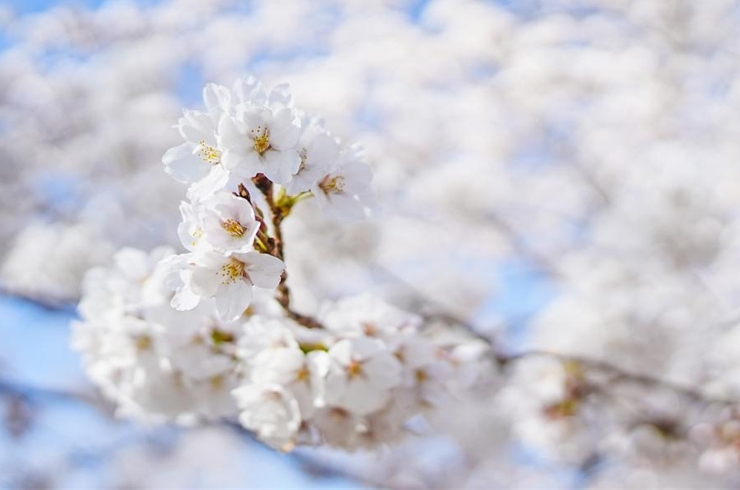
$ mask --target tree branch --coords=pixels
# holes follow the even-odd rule
[[[285,262],[284,245],[282,230],[282,221],[290,211],[290,207],[280,202],[276,202],[274,196],[274,184],[262,174],[258,174],[253,179],[254,184],[264,195],[270,211],[273,236],[268,239],[268,253]],[[304,326],[311,329],[323,328],[322,324],[313,317],[296,312],[291,306],[291,293],[287,283],[288,273],[284,269],[276,293],[276,299],[283,309],[287,317]],[[243,185],[240,189],[240,195],[242,192]]]

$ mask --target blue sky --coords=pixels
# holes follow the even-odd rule
[[[67,5],[87,7],[97,7],[104,3],[106,3],[105,0],[73,0],[69,1],[51,0],[5,0],[1,3],[12,6],[15,11],[19,13],[29,13],[42,11],[57,5]],[[143,4],[156,3],[156,0],[135,0],[135,3]]]

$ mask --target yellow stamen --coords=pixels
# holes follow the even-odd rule
[[[151,349],[152,345],[152,339],[150,336],[143,334],[145,335],[140,335],[135,338],[135,345],[136,349],[140,352],[146,351]]]
[[[270,147],[269,132],[266,126],[263,130],[262,126],[259,126],[255,129],[251,130],[253,139],[253,148],[262,156]]]
[[[319,183],[319,187],[327,194],[332,193],[341,193],[344,189],[345,184],[343,176],[335,176],[333,177],[327,176]]]
[[[362,365],[357,361],[351,361],[347,368],[347,371],[350,379],[351,379],[362,374]]]
[[[237,221],[232,219],[228,219],[221,222],[222,228],[234,238],[239,238],[243,237],[247,229]]]
[[[310,374],[306,367],[302,367],[300,371],[297,374],[296,379],[299,381],[308,381],[310,378]]]
[[[198,154],[204,162],[214,165],[220,163],[221,159],[221,151],[211,146],[206,144],[204,140],[200,140],[199,143],[199,148]]]
[[[363,332],[366,336],[371,336],[369,337],[375,336],[378,334],[378,330],[376,326],[372,323],[366,322],[364,322],[361,324]]]
[[[225,380],[223,375],[217,375],[212,377],[211,377],[209,381],[211,388],[215,391],[221,389],[224,385]]]
[[[238,279],[244,277],[245,273],[245,264],[238,260],[232,258],[227,264],[223,265],[221,271],[221,275],[223,278],[222,284],[234,283]]]
[[[191,246],[195,247],[200,238],[203,236],[203,230],[200,228],[196,228],[190,235],[194,238],[191,242]]]

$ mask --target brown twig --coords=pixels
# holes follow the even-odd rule
[[[290,207],[275,201],[273,183],[262,174],[258,174],[252,179],[255,185],[265,197],[271,215],[272,231],[272,237],[266,237],[267,252],[283,261],[285,260],[284,245],[282,230],[282,222],[290,211]],[[276,298],[287,316],[298,323],[308,328],[323,328],[320,322],[313,317],[299,313],[291,308],[291,293],[287,281],[288,276],[287,271],[283,271],[276,293]],[[240,185],[240,195],[243,187],[246,193],[245,187]]]

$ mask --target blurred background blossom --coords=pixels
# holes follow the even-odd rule
[[[515,352],[539,349],[599,360],[715,398],[740,400],[740,77],[740,7],[731,0],[524,0],[231,1],[227,0],[92,1],[13,1],[0,4],[0,287],[0,391],[4,429],[0,438],[0,485],[12,488],[313,487],[484,488],[736,488],[740,475],[740,434],[735,413],[657,390],[618,389],[610,411],[597,410],[574,387],[588,379],[554,359],[523,359],[490,388],[447,409],[406,443],[371,454],[307,450],[277,455],[228,425],[198,428],[142,427],[116,419],[80,371],[78,356],[69,350],[69,327],[86,269],[108,262],[119,247],[179,246],[176,229],[184,188],[164,173],[160,156],[179,140],[173,125],[184,107],[199,107],[204,82],[228,84],[237,77],[255,74],[270,84],[287,81],[302,108],[322,114],[334,135],[363,143],[374,171],[378,206],[373,220],[338,228],[305,203],[286,224],[287,260],[297,307],[310,312],[322,301],[368,291],[412,312],[456,318],[502,349]]]

